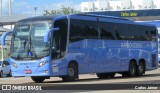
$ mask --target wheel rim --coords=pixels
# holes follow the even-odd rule
[[[135,73],[135,69],[133,65],[131,65],[131,73],[134,74]]]
[[[69,68],[68,71],[68,75],[70,76],[74,76],[74,72],[75,72],[73,68]]]
[[[141,64],[139,67],[139,72],[142,73],[143,71],[143,66]]]

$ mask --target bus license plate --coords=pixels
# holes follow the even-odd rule
[[[25,70],[25,74],[31,74],[31,70]]]

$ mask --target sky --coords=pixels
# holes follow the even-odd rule
[[[12,0],[12,14],[19,14],[34,15],[34,7],[37,7],[37,14],[40,15],[42,14],[44,10],[60,9],[63,6],[69,6],[77,10],[80,10],[80,4],[81,2],[90,1],[94,1],[92,0]],[[3,11],[3,15],[7,15],[8,13],[8,4],[9,0],[2,0],[3,4],[2,2]]]

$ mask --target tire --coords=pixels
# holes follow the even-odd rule
[[[31,77],[32,80],[36,83],[41,83],[46,79],[43,77]]]
[[[71,62],[68,66],[67,75],[66,76],[62,76],[62,80],[66,82],[69,81],[74,81],[78,76],[78,69],[76,65],[72,63]]]
[[[135,77],[136,75],[136,69],[137,71],[135,62],[130,62],[129,69],[128,73],[129,77]]]
[[[102,79],[109,78],[113,78],[115,75],[115,73],[98,73],[96,74],[98,78]]]
[[[1,71],[0,74],[0,78],[4,77],[3,76],[3,71]]]
[[[137,74],[136,72],[137,76],[142,76],[145,72],[145,67],[144,63],[140,62],[138,66],[137,67]]]

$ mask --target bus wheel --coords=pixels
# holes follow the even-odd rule
[[[145,67],[143,63],[141,61],[137,67],[137,76],[142,76],[143,75],[145,71]]]
[[[136,66],[135,62],[130,62],[129,69],[128,73],[130,77],[134,77],[136,74]]]
[[[0,75],[0,77],[3,77],[3,72],[1,70]]]
[[[31,77],[32,80],[36,83],[41,83],[46,79],[43,77]]]
[[[63,81],[74,81],[78,76],[78,70],[77,66],[73,63],[70,63],[68,66],[67,75],[66,76],[62,76]]]

